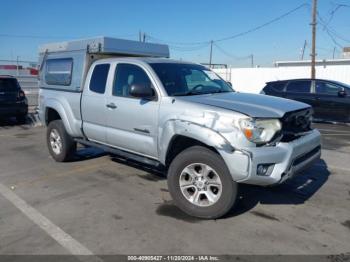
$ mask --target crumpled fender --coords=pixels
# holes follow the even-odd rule
[[[159,131],[158,145],[159,159],[161,163],[165,164],[166,157],[171,140],[178,135],[188,137],[199,141],[207,145],[215,148],[219,150],[223,150],[227,152],[233,152],[235,149],[227,139],[222,134],[222,132],[232,132],[232,128],[227,128],[228,125],[225,125],[225,119],[220,118],[218,114],[214,112],[203,112],[201,115],[185,114],[169,119],[163,124]]]

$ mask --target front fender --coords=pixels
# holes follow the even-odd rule
[[[172,139],[178,135],[179,135],[191,138],[201,142],[202,143],[215,148],[229,152],[236,150],[230,143],[227,139],[218,132],[204,125],[199,124],[188,120],[172,119],[167,121],[163,127],[159,132],[160,136],[159,137],[158,145],[159,159],[162,164],[165,164],[167,152]]]

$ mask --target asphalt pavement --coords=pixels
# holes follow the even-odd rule
[[[336,254],[350,252],[350,127],[324,124],[316,124],[323,135],[322,159],[312,168],[285,184],[277,187],[266,188],[251,186],[242,186],[237,206],[226,217],[216,220],[201,220],[187,216],[174,206],[169,195],[164,174],[160,171],[118,158],[92,148],[80,148],[75,160],[69,163],[56,163],[49,155],[45,141],[45,128],[31,125],[17,125],[12,121],[0,123],[0,254],[195,254]]]

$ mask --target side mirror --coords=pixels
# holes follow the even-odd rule
[[[343,97],[347,96],[347,94],[345,88],[343,88],[338,91],[338,95],[339,97]]]
[[[143,83],[139,84],[133,84],[130,88],[129,94],[133,97],[147,99],[152,99],[155,95],[154,89],[150,86]]]
[[[230,85],[232,88],[232,83],[228,81],[226,81],[228,85]]]

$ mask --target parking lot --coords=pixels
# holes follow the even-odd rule
[[[350,252],[350,127],[325,124],[316,124],[323,134],[323,145],[322,160],[308,171],[283,185],[271,188],[263,188],[251,186],[241,186],[240,199],[235,209],[225,218],[212,221],[195,219],[184,214],[172,204],[162,172],[119,159],[92,148],[81,148],[74,162],[66,163],[56,163],[50,158],[45,141],[45,128],[29,124],[20,126],[8,121],[0,125],[0,254],[222,254],[336,254]]]

